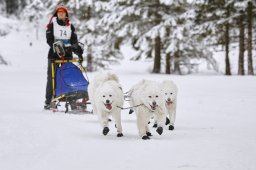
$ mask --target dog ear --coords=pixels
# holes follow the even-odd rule
[[[108,73],[108,78],[109,80],[113,80],[117,82],[119,82],[119,80],[116,74],[108,72],[107,75]]]

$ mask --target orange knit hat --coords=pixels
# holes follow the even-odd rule
[[[63,9],[66,13],[68,17],[68,11],[67,7],[62,4],[61,4],[59,5],[55,8],[55,13],[53,14],[55,14],[59,11],[57,10]]]
[[[48,29],[52,21],[53,17],[56,17],[57,15],[58,10],[62,9],[63,10],[67,13],[66,14],[67,18],[69,17],[68,14],[68,10],[66,6],[62,4],[59,5],[55,8],[54,13],[49,22],[47,25],[47,27]],[[70,26],[69,19],[66,20],[66,26],[69,26],[69,24]]]

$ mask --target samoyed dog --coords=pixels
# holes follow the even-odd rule
[[[116,124],[117,132],[117,137],[121,137],[123,136],[122,132],[121,117],[121,108],[123,105],[124,101],[124,97],[121,86],[119,83],[118,77],[115,74],[111,73],[106,73],[102,72],[94,76],[93,81],[89,83],[88,90],[89,98],[92,104],[93,109],[93,113],[98,115],[99,120],[101,125],[103,128],[103,135],[107,135],[109,131],[109,117],[111,114]]]
[[[176,85],[173,81],[167,80],[166,80],[161,83],[161,89],[164,94],[164,98],[166,110],[167,110],[167,115],[169,116],[169,120],[167,116],[166,126],[167,124],[168,126],[170,131],[174,129],[174,125],[176,116],[177,98],[178,89]]]
[[[166,115],[164,99],[164,96],[160,88],[160,84],[156,82],[147,80],[142,80],[137,84],[132,87],[129,91],[130,100],[129,102],[134,111],[135,111],[137,119],[137,126],[139,133],[139,134],[144,140],[149,139],[151,138],[148,136],[152,136],[149,129],[148,124],[152,115],[155,117],[158,123],[157,133],[160,135],[163,133],[163,127]]]

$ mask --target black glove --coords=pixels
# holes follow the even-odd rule
[[[77,43],[76,43],[71,46],[72,48],[72,50],[76,55],[81,56],[83,54],[83,50],[81,46]]]
[[[69,54],[72,54],[72,50],[73,51],[71,46],[67,47],[65,47],[65,52]]]

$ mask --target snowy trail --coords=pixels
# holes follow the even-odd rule
[[[179,87],[179,101],[176,128],[173,132],[165,130],[163,135],[159,137],[153,129],[153,138],[149,141],[143,141],[138,137],[134,115],[128,115],[127,111],[122,112],[122,120],[125,137],[117,139],[113,123],[111,123],[111,130],[108,136],[103,136],[95,115],[74,115],[59,113],[54,114],[42,110],[42,100],[43,92],[39,92],[44,87],[44,83],[32,73],[27,73],[18,87],[13,84],[1,85],[1,99],[0,131],[1,137],[0,151],[1,169],[101,169],[105,168],[110,169],[167,169],[171,168],[178,169],[242,169],[246,167],[253,170],[256,166],[254,159],[256,155],[255,141],[256,143],[254,104],[256,95],[253,89],[256,85],[254,77],[235,77],[227,79],[223,77],[207,77],[201,76],[173,77]],[[120,75],[121,83],[128,87],[132,84],[131,80],[135,76]],[[36,78],[33,88],[24,88],[31,78]],[[149,78],[153,78],[146,74],[133,79]],[[162,80],[167,77],[163,75],[154,77],[158,80]],[[6,90],[16,88],[9,96]],[[22,75],[16,73],[16,79]],[[243,87],[249,90],[239,90]],[[28,100],[31,107],[27,107]],[[13,101],[16,105],[8,102]],[[1,72],[1,83],[3,77]],[[216,81],[221,82],[216,85]],[[16,95],[16,99],[11,96]],[[192,87],[200,87],[196,89]]]
[[[249,76],[244,77],[236,76],[229,77],[221,76],[205,76],[201,75],[181,76],[156,75],[147,73],[148,64],[143,62],[134,62],[125,60],[122,65],[112,66],[113,71],[119,76],[124,92],[135,83],[143,78],[159,81],[171,78],[178,86],[178,105],[176,125],[174,131],[164,130],[162,137],[155,133],[155,129],[151,128],[153,136],[151,140],[147,141],[141,140],[137,131],[134,114],[129,115],[127,110],[122,111],[122,121],[124,134],[124,138],[117,138],[113,122],[111,123],[110,132],[106,137],[101,134],[102,130],[95,115],[77,115],[42,111],[44,99],[46,74],[46,61],[45,56],[47,48],[43,42],[38,42],[31,48],[26,46],[26,38],[18,40],[24,43],[20,51],[2,51],[2,54],[9,56],[12,66],[0,67],[0,161],[0,170],[54,170],[58,169],[65,170],[83,170],[87,169],[94,170],[110,169],[115,170],[132,170],[143,169],[152,170],[158,169],[162,170],[173,169],[204,169],[238,170],[245,169],[252,170],[256,169],[256,136],[255,132],[256,126],[255,120],[256,82],[255,77]],[[14,55],[23,51],[22,59]],[[10,44],[4,42],[5,46],[9,48]],[[92,78],[94,74],[90,73],[88,77]],[[8,38],[1,42],[9,41]]]

